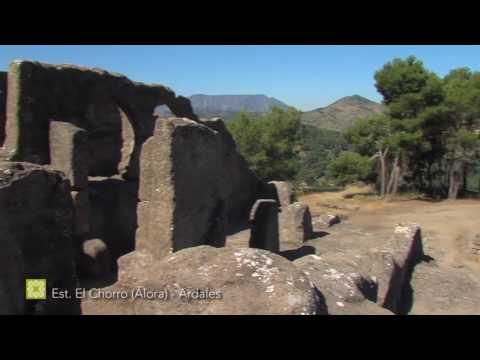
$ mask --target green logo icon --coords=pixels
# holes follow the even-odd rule
[[[47,298],[47,280],[45,279],[26,279],[26,300],[46,300]]]

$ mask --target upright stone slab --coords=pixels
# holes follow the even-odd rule
[[[88,184],[88,161],[89,157],[88,142],[88,136],[86,131],[77,127],[71,123],[56,121],[51,121],[49,129],[50,157],[50,163],[53,169],[58,170],[63,172],[71,182],[72,188],[81,190],[87,188]]]
[[[216,246],[223,246],[225,242],[225,208],[224,179],[220,177],[219,158],[221,154],[221,140],[217,133],[208,127],[187,119],[177,118],[157,119],[154,134],[143,146],[140,163],[139,203],[137,209],[138,227],[136,248],[150,251],[157,259],[163,257],[174,251],[189,247],[205,244]]]
[[[274,200],[269,200],[261,199],[256,202],[253,207],[250,215],[251,231],[251,236],[249,244],[249,247],[267,250],[273,252],[279,252],[279,230],[278,213],[279,211],[277,202]]]
[[[272,181],[267,184],[268,188],[269,196],[270,198],[278,200],[280,208],[286,208],[294,202],[294,195],[292,189],[291,183],[284,181]]]
[[[0,72],[0,147],[2,146],[5,138],[5,132],[6,112],[7,87],[7,73],[5,72]]]
[[[287,206],[287,207],[281,209],[280,218],[280,244],[286,243],[302,245],[304,241],[308,240],[312,236],[313,232],[311,216],[308,205],[297,202]]]
[[[79,313],[80,309],[78,301],[74,299],[52,299],[52,289],[57,288],[73,294],[77,284],[72,236],[72,203],[69,183],[61,173],[47,170],[41,166],[25,163],[2,162],[0,166],[0,233],[0,251],[5,261],[0,261],[0,304],[10,303],[5,309],[12,313],[43,314],[72,314]],[[47,279],[47,300],[24,300],[25,279]],[[7,272],[11,277],[5,279]],[[18,300],[18,293],[22,298]]]

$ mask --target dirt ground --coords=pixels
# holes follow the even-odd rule
[[[434,201],[412,196],[404,196],[391,200],[383,200],[373,195],[369,187],[349,187],[345,191],[308,194],[299,197],[299,201],[308,204],[313,217],[324,214],[338,214],[344,222],[370,233],[380,233],[393,229],[396,224],[411,222],[421,225],[425,253],[432,261],[421,263],[416,267],[412,277],[412,286],[414,290],[414,302],[410,314],[480,314],[480,256],[472,255],[471,242],[474,236],[480,233],[480,200]],[[317,247],[322,248],[320,241]],[[358,195],[351,197],[352,193]]]

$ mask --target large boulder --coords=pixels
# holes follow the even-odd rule
[[[10,309],[9,312],[35,314],[71,314],[79,312],[79,303],[74,299],[52,299],[53,287],[73,294],[77,284],[72,236],[72,203],[69,182],[61,173],[47,170],[41,166],[25,163],[2,162],[0,168],[0,238],[3,261],[0,261],[0,304],[10,303],[3,309]],[[47,279],[47,300],[24,301],[24,279]],[[4,277],[8,273],[8,280]],[[18,298],[19,293],[22,298]]]
[[[89,300],[83,303],[83,310],[85,314],[106,313],[163,315],[164,314],[253,314],[277,315],[326,314],[325,306],[322,295],[313,285],[307,276],[292,263],[280,256],[264,250],[247,248],[217,248],[209,246],[200,246],[182,250],[167,257],[160,261],[153,261],[144,253],[140,255],[126,255],[132,259],[123,263],[134,267],[131,272],[120,265],[122,275],[118,283],[106,290],[111,292],[124,291],[131,295],[128,300],[108,301]],[[139,261],[129,261],[135,259],[143,259],[144,268],[139,268]]]

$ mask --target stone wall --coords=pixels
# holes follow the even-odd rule
[[[220,161],[217,166],[222,170],[222,178],[225,185],[226,197],[228,200],[226,203],[227,225],[227,234],[234,233],[248,226],[250,211],[256,200],[260,198],[263,191],[264,185],[250,169],[246,161],[238,150],[232,136],[227,129],[223,120],[218,118],[214,118],[209,120],[200,120],[201,123],[209,127],[217,132],[220,139],[220,146],[219,150],[222,154]]]
[[[72,204],[69,183],[61,173],[47,170],[40,166],[26,163],[2,162],[0,168],[0,312],[12,314],[72,314],[80,312],[79,303],[73,299],[54,300],[51,296],[52,287],[67,290],[72,294],[77,284],[72,236]],[[25,279],[47,279],[47,301],[25,301]]]
[[[110,73],[100,69],[91,69],[68,65],[52,65],[28,61],[15,61],[9,67],[5,151],[7,159],[43,164],[50,163],[49,148],[49,121],[54,120],[69,122],[87,131],[89,138],[89,176],[112,176],[122,171],[126,177],[138,178],[138,161],[141,144],[152,134],[154,123],[153,109],[159,105],[167,105],[175,115],[197,120],[188,99],[177,97],[171,89],[160,85],[150,85],[134,82],[120,74]]]
[[[205,244],[223,246],[225,241],[225,184],[221,176],[221,138],[210,128],[187,119],[171,118],[167,119],[158,119],[154,134],[145,144],[142,150],[139,195],[140,201],[137,212],[139,227],[136,240],[138,249],[147,249],[158,258],[165,256],[170,252],[197,245]]]
[[[5,135],[6,110],[7,85],[7,72],[0,72],[0,147],[2,146],[4,141]]]

